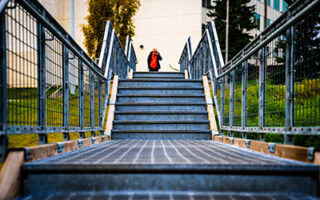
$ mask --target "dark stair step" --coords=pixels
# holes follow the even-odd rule
[[[133,80],[137,78],[142,79],[158,78],[165,79],[174,79],[172,78],[179,79],[185,79],[185,77],[183,76],[176,76],[178,77],[170,76],[160,76],[162,77],[158,76],[141,76],[143,75],[139,76],[135,76],[134,74],[133,79]]]
[[[116,103],[116,111],[197,111],[195,112],[202,111],[206,111],[206,103],[176,103],[168,102],[165,102],[161,103]]]
[[[33,195],[27,196],[23,196],[16,199],[19,200],[41,200],[46,199],[50,200],[54,199],[65,200],[79,200],[77,199],[86,200],[94,200],[98,199],[105,200],[109,199],[116,200],[152,200],[150,199],[159,200],[166,200],[170,199],[175,200],[186,200],[190,199],[197,200],[208,200],[217,199],[226,200],[230,199],[235,200],[247,200],[252,199],[257,200],[261,199],[266,200],[294,200],[292,199],[301,200],[315,200],[315,198],[307,195],[302,194],[282,193],[239,193],[225,192],[221,193],[215,192],[174,192],[170,191],[152,192],[127,191],[115,192],[86,192],[80,191],[75,193],[46,194]]]
[[[160,139],[171,140],[210,140],[211,138],[211,131],[209,130],[144,130],[125,130],[113,129],[111,138],[114,140],[133,139],[143,139],[162,140]]]
[[[183,78],[184,80],[185,76],[184,78],[184,73],[178,72],[134,72],[133,74],[133,78],[146,78],[150,77],[155,78]]]
[[[118,89],[118,94],[134,94],[145,95],[149,94],[168,95],[176,95],[181,94],[185,95],[200,94],[204,94],[204,92],[203,87],[127,87],[119,86]]]
[[[26,196],[40,193],[55,194],[59,192],[66,193],[85,191],[94,193],[103,192],[139,191],[144,192],[154,191],[159,192],[163,191],[198,192],[232,192],[237,195],[242,192],[251,193],[261,192],[266,193],[271,192],[303,194],[308,195],[317,195],[319,171],[319,166],[280,158],[239,148],[229,145],[206,140],[113,140],[104,143],[98,144],[71,152],[65,153],[49,158],[24,164],[22,173],[24,178],[22,194]]]
[[[198,80],[180,79],[139,79],[135,78],[137,79],[124,80],[120,80],[119,85],[120,86],[126,87],[127,86],[134,87],[138,86],[139,87],[143,86],[148,87],[152,86],[152,87],[156,86],[161,87],[202,87],[203,85],[202,80]]]
[[[208,113],[207,111],[197,112],[179,112],[151,111],[124,111],[115,111],[115,120],[163,120],[161,119],[169,120],[207,120],[208,118]]]
[[[208,120],[204,120],[182,121],[163,121],[153,121],[147,120],[149,121],[141,120],[126,120],[128,121],[120,120],[114,120],[113,123],[113,127],[114,129],[131,130],[197,130],[201,129],[200,130],[204,129],[205,130],[210,128],[209,126],[209,122]]]
[[[128,94],[130,95],[122,94],[118,94],[117,97],[117,101],[118,103],[127,102],[133,102],[148,103],[146,102],[154,103],[167,102],[178,103],[182,103],[186,102],[191,103],[200,103],[200,102],[204,103],[205,101],[205,95],[200,95],[202,94],[196,95],[162,95],[154,94],[146,95]]]

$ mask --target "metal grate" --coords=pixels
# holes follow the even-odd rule
[[[5,11],[6,31],[7,80],[8,121],[9,125],[24,125],[35,126],[39,123],[37,121],[38,97],[38,81],[37,60],[38,58],[37,53],[38,49],[37,44],[37,20],[32,16],[21,6],[11,2],[10,1],[8,6],[12,7],[16,6],[16,9],[9,9]]]
[[[64,165],[76,166],[85,165],[103,165],[107,166],[118,165],[131,165],[129,167],[148,165],[192,165],[219,166],[242,166],[249,165],[253,167],[260,166],[276,166],[308,165],[301,163],[262,154],[223,144],[210,141],[174,140],[116,140],[114,141],[110,141],[72,152],[59,155],[54,157],[33,162],[25,164],[28,166],[45,165],[51,165],[55,166]]]
[[[65,194],[63,193],[33,196],[22,197],[17,199],[42,199],[51,200],[56,199],[67,200],[89,200],[93,199],[98,200],[107,200],[105,199],[112,200],[169,200],[167,199],[174,200],[298,200],[303,199],[308,200],[312,200],[315,198],[308,196],[296,194],[289,194],[281,193],[283,194],[275,193],[236,193],[226,192],[222,193],[214,192],[169,192],[164,191],[160,192],[136,192],[132,191],[130,192],[115,192],[111,193],[93,192],[76,192],[69,194]]]

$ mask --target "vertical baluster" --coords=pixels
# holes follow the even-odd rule
[[[293,135],[288,135],[287,133],[292,131],[292,127],[294,126],[294,41],[293,43],[294,37],[294,26],[291,27],[286,30],[286,50],[285,67],[286,81],[285,112],[285,128],[284,143],[287,144],[294,144]],[[289,15],[288,20],[290,17]]]
[[[0,118],[0,132],[1,132],[5,133],[0,135],[0,162],[4,161],[5,159],[6,154],[8,146],[8,142],[7,127],[8,126],[7,121],[8,112],[7,111],[7,72],[6,51],[6,29],[5,12],[3,11],[0,15],[0,105],[1,109]]]
[[[89,71],[89,76],[90,98],[90,122],[91,128],[94,128],[95,127],[94,106],[94,76],[92,70]],[[91,131],[91,136],[94,137],[95,137],[95,131]]]
[[[63,46],[63,55],[62,53],[63,59],[63,106],[63,127],[64,125],[63,137],[64,141],[66,141],[70,140],[69,127],[69,51],[66,46]]]
[[[103,109],[102,94],[102,84],[104,84],[102,80],[99,77],[98,84],[98,93],[99,109],[99,127],[101,127],[102,129],[103,124],[102,117],[103,113]],[[101,130],[100,129],[100,133],[101,137],[103,135],[103,131]]]
[[[37,50],[38,76],[38,126],[41,128],[39,129],[43,132],[38,134],[38,144],[46,144],[48,141],[46,131],[46,76],[45,45],[45,28],[42,24],[38,22],[37,25]]]
[[[83,129],[84,125],[84,77],[82,61],[79,58],[78,63],[78,70],[79,88],[79,125],[81,130]],[[83,131],[79,131],[79,138],[85,138],[85,132]]]
[[[220,80],[221,87],[220,102],[220,127],[221,133],[219,134],[223,134],[222,128],[224,124],[224,100],[225,84],[225,77],[222,77]]]
[[[259,78],[259,130],[262,131],[264,127],[265,123],[265,82],[266,73],[265,75],[266,67],[266,48],[268,47],[264,46],[260,51],[260,59]],[[261,141],[265,140],[264,139],[264,133],[261,133],[260,131],[259,136]]]
[[[244,61],[242,64],[242,108],[241,123],[243,130],[246,127],[247,123],[247,91],[248,67],[248,61]],[[242,138],[246,138],[246,134],[244,131],[242,134]]]
[[[235,77],[236,69],[234,69],[230,74],[231,78],[230,76],[230,97],[229,114],[229,127],[231,127],[231,129],[234,124],[234,97],[235,81]],[[229,131],[229,136],[232,136],[233,138],[233,132],[231,131]]]

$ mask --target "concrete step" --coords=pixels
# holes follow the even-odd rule
[[[122,120],[114,120],[113,123],[113,127],[114,129],[123,130],[209,130],[210,126],[209,125],[209,121],[207,120],[203,120],[183,121],[171,121],[165,120],[159,121],[155,121],[147,120],[149,121],[141,120],[130,120],[126,121]]]
[[[198,80],[180,79],[132,79],[128,80],[120,80],[119,82],[119,86],[128,87],[202,87],[203,85],[202,80]]]
[[[208,118],[208,113],[207,111],[199,112],[174,112],[154,111],[142,111],[144,112],[136,111],[129,112],[125,111],[115,111],[115,120],[207,120]]]
[[[48,194],[89,192],[93,195],[99,192],[120,192],[124,191],[161,192],[165,191],[180,192],[184,194],[202,192],[219,192],[223,194],[231,192],[235,194],[246,193],[271,193],[317,195],[319,167],[315,165],[284,159],[247,150],[229,145],[206,140],[114,140],[95,145],[37,161],[25,163],[23,167],[23,189],[22,194],[26,196],[44,193]]]
[[[200,94],[204,94],[203,87],[127,87],[119,86],[118,89],[118,94],[128,94],[147,95],[181,95],[181,94],[185,95]]]
[[[186,102],[191,103],[205,103],[205,96],[203,95],[138,95],[133,94],[131,95],[118,94],[120,95],[117,95],[117,102],[121,103],[124,102],[132,102],[139,103],[137,102],[144,103],[158,103],[163,102],[182,103]]]
[[[211,131],[209,130],[125,130],[113,129],[112,132],[112,137],[111,135],[112,140],[119,140],[138,139],[167,140],[210,140],[211,138]]]
[[[86,192],[80,191],[80,192],[52,194],[47,193],[35,195],[25,196],[16,199],[19,200],[41,200],[45,199],[50,200],[56,199],[63,200],[79,200],[77,199],[86,200],[92,200],[101,199],[105,200],[109,199],[116,200],[173,200],[187,200],[191,199],[196,200],[210,200],[214,199],[221,200],[250,200],[248,199],[257,200],[261,199],[266,200],[315,200],[314,197],[302,194],[282,193],[248,193],[218,192],[174,192],[170,191],[152,192],[131,191],[109,192]]]
[[[161,103],[116,103],[116,111],[196,111],[194,112],[206,111],[206,103],[176,103],[165,102]]]

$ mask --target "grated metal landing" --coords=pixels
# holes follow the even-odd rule
[[[74,151],[38,161],[28,163],[24,165],[24,170],[28,171],[39,170],[47,170],[51,171],[70,170],[74,171],[81,170],[91,171],[120,170],[165,170],[220,171],[262,171],[266,172],[270,171],[275,172],[280,171],[301,172],[305,173],[310,172],[318,172],[318,166],[275,157],[228,145],[206,140],[113,140]]]
[[[132,192],[110,193],[91,192],[79,192],[75,193],[66,194],[62,193],[60,194],[40,195],[32,195],[19,198],[17,200],[29,199],[38,200],[42,199],[51,200],[55,199],[68,200],[130,200],[316,200],[316,198],[304,195],[276,193],[213,193],[208,193],[200,192],[202,193],[192,192],[174,192],[150,192],[146,193]]]
[[[71,194],[75,192],[113,192],[158,191],[211,192],[247,192],[256,193],[281,192],[285,194],[294,193],[294,196],[301,194],[308,195],[317,195],[317,179],[319,175],[318,166],[270,156],[225,144],[215,142],[208,140],[113,140],[49,158],[24,164],[23,171],[25,175],[23,191],[24,195],[54,194],[56,193]],[[177,199],[207,199],[207,197],[193,197],[185,196],[180,198],[178,194]],[[223,195],[213,199],[231,199]],[[233,198],[237,200],[246,198]],[[123,199],[130,199],[128,196]]]

